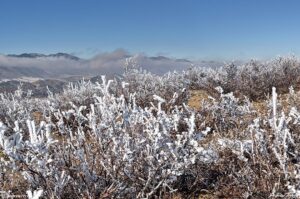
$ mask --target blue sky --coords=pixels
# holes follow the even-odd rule
[[[149,55],[163,55],[183,58],[198,59],[241,59],[256,58],[261,59],[290,54],[300,55],[300,1],[294,0],[142,0],[0,0],[0,54],[31,52],[49,53],[62,52],[73,53],[81,57],[89,57],[99,53],[121,48],[125,49],[132,53],[144,52]]]

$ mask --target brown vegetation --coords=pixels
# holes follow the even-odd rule
[[[67,89],[61,94],[39,101],[15,96],[11,98],[3,98],[0,106],[2,113],[1,117],[3,138],[10,141],[6,136],[11,134],[15,125],[14,121],[18,121],[22,130],[23,139],[22,146],[16,148],[16,153],[1,149],[0,157],[2,161],[0,167],[2,174],[1,185],[4,191],[12,191],[16,194],[32,189],[42,188],[46,194],[62,198],[80,198],[84,197],[95,198],[201,198],[205,199],[220,198],[296,198],[300,196],[298,192],[300,185],[299,175],[300,147],[300,97],[297,80],[293,75],[298,72],[298,63],[288,59],[277,61],[273,76],[267,76],[271,70],[254,62],[247,68],[236,69],[234,65],[228,66],[216,75],[191,71],[183,75],[177,74],[166,77],[159,77],[148,74],[128,74],[126,81],[130,83],[128,87],[121,86],[121,82],[111,82],[111,86],[83,82],[77,87]],[[30,140],[30,127],[43,130],[38,135],[45,134],[45,127],[50,127],[51,138],[57,141],[47,145],[43,139],[38,148],[49,157],[37,153]],[[58,180],[59,176],[68,176],[69,180],[60,188],[55,188],[62,180]],[[51,159],[50,163],[41,166],[35,159],[46,162]],[[272,88],[272,84],[278,86],[278,95]],[[184,77],[190,77],[191,82],[187,83]],[[24,179],[24,171],[31,177]],[[295,85],[295,92],[290,86]],[[50,172],[44,172],[45,167]],[[9,168],[8,163],[14,164]],[[18,168],[13,172],[12,167]]]

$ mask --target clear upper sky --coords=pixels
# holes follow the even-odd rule
[[[36,52],[45,53],[63,52],[72,53],[82,57],[88,57],[100,52],[111,51],[117,48],[123,48],[133,53],[142,52],[151,55],[163,55],[186,58],[203,59],[220,59],[266,58],[293,53],[300,56],[300,1],[296,0],[178,0],[36,0],[0,0],[0,53],[6,54],[11,53]]]

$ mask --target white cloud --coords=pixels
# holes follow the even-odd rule
[[[0,55],[0,67],[12,68],[22,68],[26,69],[27,68],[43,70],[47,73],[49,77],[56,77],[60,75],[93,75],[123,73],[123,68],[126,58],[131,57],[130,53],[125,50],[121,49],[117,49],[117,50],[110,52],[101,53],[97,55],[90,59],[84,59],[76,60],[70,59],[63,57],[43,57],[33,58],[13,57],[4,55]],[[145,69],[149,71],[154,73],[161,74],[165,73],[169,71],[177,70],[181,70],[185,69],[190,66],[190,63],[182,60],[177,60],[173,58],[167,58],[162,56],[154,57],[150,57],[144,54],[139,54],[135,56],[140,66]],[[1,68],[0,69],[1,74]]]

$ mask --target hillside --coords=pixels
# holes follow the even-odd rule
[[[90,81],[83,81],[68,84],[58,94],[47,90],[47,97],[37,99],[25,90],[18,89],[12,93],[1,93],[0,104],[0,167],[1,179],[0,184],[2,196],[25,195],[27,190],[50,197],[65,198],[300,198],[299,162],[300,131],[300,102],[299,81],[300,61],[294,57],[283,57],[266,62],[252,61],[243,65],[228,64],[216,69],[195,67],[183,72],[169,73],[161,76],[140,70],[130,65],[122,76],[111,78],[101,76]]]
[[[124,50],[120,49],[112,52],[102,53],[97,54],[90,58],[83,59],[67,53],[44,54],[38,53],[28,53],[16,54],[0,55],[0,80],[14,79],[26,77],[26,78],[57,79],[64,79],[67,75],[68,77],[75,76],[86,76],[105,75],[114,75],[116,74],[121,75],[124,70],[123,66],[126,62],[126,60],[133,57],[139,66],[146,70],[156,74],[162,75],[171,70],[175,70],[180,71],[188,69],[193,64],[201,66],[208,65],[203,62],[198,63],[185,59],[180,59],[162,56],[149,56],[142,54],[137,54],[133,55]],[[212,65],[220,65],[220,63],[209,63]]]

